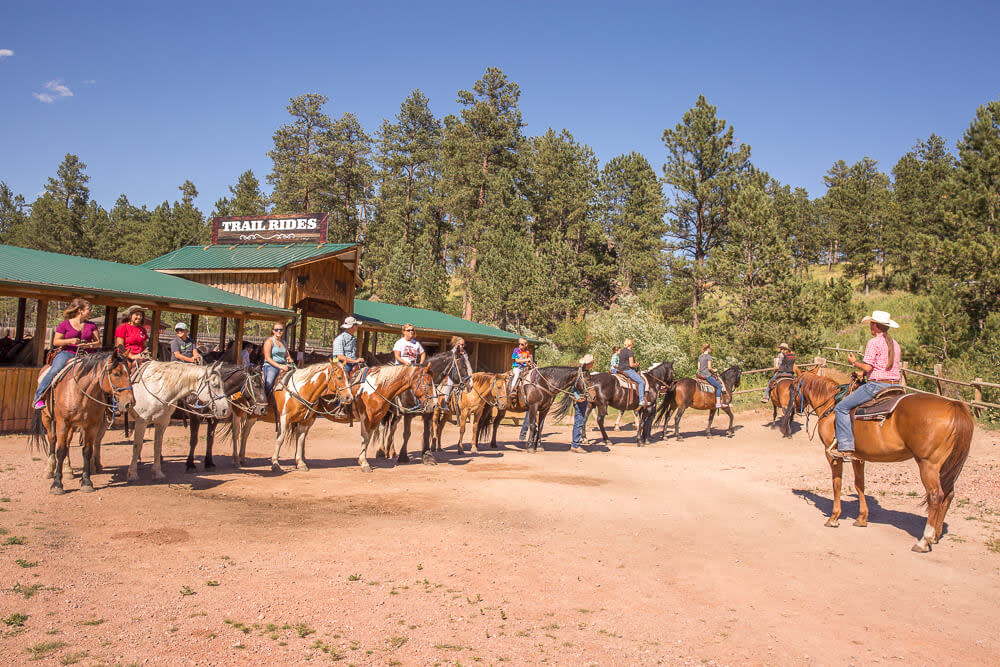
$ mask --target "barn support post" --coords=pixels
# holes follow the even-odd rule
[[[157,309],[153,310],[150,333],[150,352],[153,359],[158,361],[160,360],[159,345],[159,334],[161,319],[161,311]]]
[[[308,316],[307,312],[303,310],[300,323],[299,330],[298,350],[299,354],[297,361],[301,362],[304,358],[306,349],[307,336]]]
[[[220,318],[219,343],[219,350],[225,350],[226,345],[227,341],[227,318],[224,316]]]
[[[240,318],[234,319],[234,340],[233,351],[231,355],[229,361],[236,364],[240,364],[240,356],[242,351],[243,343],[245,320]]]
[[[47,310],[49,302],[47,299],[38,299],[38,310],[36,318],[36,327],[32,342],[33,348],[33,357],[34,365],[40,367],[44,365],[45,347],[47,335]]]
[[[195,314],[191,314],[191,319],[189,336],[192,341],[197,345],[198,337],[198,333],[200,320],[199,315]]]
[[[103,334],[102,345],[106,348],[111,347],[115,344],[114,333],[116,328],[117,318],[117,307],[113,306],[107,306],[105,310],[105,322]]]
[[[15,327],[15,333],[14,340],[19,341],[23,339],[24,334],[27,306],[27,299],[22,297],[18,299]]]
[[[361,347],[360,354],[363,358],[366,356],[369,350],[370,334],[372,333],[369,331],[363,331],[361,338]]]
[[[479,370],[479,361],[478,363],[480,342],[476,340],[473,344],[472,357],[471,361],[474,370]]]
[[[378,333],[377,331],[372,331],[371,342],[371,350],[373,354],[377,353],[377,349]]]

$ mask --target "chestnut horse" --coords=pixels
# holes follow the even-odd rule
[[[911,550],[926,554],[942,535],[944,519],[954,496],[954,486],[968,455],[975,423],[967,406],[961,402],[935,395],[913,394],[902,397],[891,415],[883,421],[855,421],[853,425],[856,449],[853,464],[856,489],[859,501],[859,514],[854,526],[866,527],[869,513],[864,492],[864,462],[899,462],[915,458],[926,493],[928,516],[923,534]],[[835,420],[833,411],[838,385],[834,379],[804,373],[793,386],[793,397],[801,395],[811,411],[819,415],[817,429],[824,449],[835,440]],[[841,498],[843,460],[827,456],[833,479],[833,510],[825,526],[837,528],[842,509]],[[793,409],[787,408],[784,419],[790,420]]]
[[[699,388],[699,382],[691,378],[683,378],[675,382],[674,386],[668,391],[657,412],[657,420],[662,420],[661,437],[665,431],[670,415],[676,409],[676,415],[674,421],[675,438],[679,438],[679,422],[685,410],[689,407],[696,409],[709,411],[709,418],[705,436],[711,438],[712,423],[717,410],[714,389],[710,392]],[[727,393],[731,394],[739,386],[742,372],[739,366],[732,366],[721,373],[721,379]],[[733,436],[734,416],[729,406],[724,406],[720,408],[729,416],[730,420],[726,435]]]
[[[772,420],[768,423],[772,428],[779,424],[778,415],[779,408],[784,415],[784,409],[788,406],[791,388],[796,378],[789,376],[784,376],[772,382],[768,396],[773,407],[772,416]],[[791,431],[782,429],[783,437],[791,437]],[[782,419],[781,424],[785,423]]]
[[[452,400],[457,402],[458,422],[460,431],[457,447],[459,455],[465,452],[463,445],[467,422],[471,414],[473,418],[473,432],[470,444],[472,453],[479,453],[477,442],[481,428],[480,420],[484,412],[491,409],[505,410],[507,406],[507,385],[509,373],[476,372],[472,375],[464,390],[459,393],[457,389],[453,392]],[[436,428],[435,441],[440,449],[441,435],[445,420],[435,417]]]
[[[296,469],[305,471],[309,469],[305,459],[305,440],[317,417],[328,415],[323,401],[327,396],[335,395],[344,390],[348,384],[342,363],[332,360],[296,369],[286,376],[281,387],[273,390],[274,406],[259,418],[276,425],[276,443],[271,464],[272,470],[280,471],[279,456],[282,445],[288,439],[295,438],[295,451]],[[256,421],[252,415],[247,415],[247,423],[243,429],[247,433],[241,433],[239,460],[243,458],[249,428]]]
[[[127,359],[119,355],[117,349],[110,352],[78,355],[60,379],[50,387],[46,407],[36,412],[31,439],[33,443],[45,443],[53,479],[49,492],[58,495],[65,493],[62,482],[64,464],[67,460],[70,439],[76,430],[80,430],[83,447],[83,464],[81,482],[81,492],[94,492],[91,477],[95,460],[94,449],[99,443],[105,429],[105,416],[110,411],[112,415],[128,409],[134,401]],[[39,377],[48,370],[43,368]],[[47,434],[47,441],[41,429]]]

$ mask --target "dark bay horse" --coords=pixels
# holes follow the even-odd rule
[[[83,461],[81,491],[94,492],[91,476],[95,462],[94,449],[99,443],[106,427],[104,419],[109,408],[114,412],[126,411],[134,401],[128,363],[115,349],[109,352],[79,355],[61,378],[49,390],[46,408],[36,412],[31,439],[34,444],[44,443],[49,456],[49,466],[54,478],[49,492],[57,495],[65,493],[62,482],[64,464],[72,435],[77,430],[81,430],[83,447]],[[42,427],[48,435],[46,444]]]
[[[514,395],[504,410],[497,410],[495,415],[491,416],[491,410],[484,410],[480,422],[480,438],[485,439],[485,425],[492,419],[491,447],[496,449],[496,437],[498,426],[507,411],[527,413],[525,419],[529,420],[530,428],[527,444],[527,451],[536,452],[541,443],[541,434],[545,419],[554,401],[578,380],[579,366],[553,366],[526,371],[521,376],[521,391]]]
[[[638,406],[637,389],[632,382],[628,382],[629,388],[623,387],[617,376],[610,373],[597,373],[584,378],[588,391],[588,410],[597,410],[597,422],[605,444],[610,442],[606,431],[604,421],[609,406],[621,411],[636,410]],[[636,435],[637,445],[641,446],[649,441],[653,415],[658,395],[668,389],[674,378],[673,363],[669,361],[664,361],[652,367],[645,375],[652,380],[646,386],[646,401],[649,407],[639,412],[639,424]]]
[[[854,526],[867,526],[868,510],[864,492],[864,462],[899,462],[915,458],[925,488],[928,517],[922,537],[911,550],[926,554],[942,535],[945,516],[954,496],[954,487],[968,455],[975,422],[967,406],[960,402],[934,395],[914,394],[901,398],[892,414],[883,421],[855,421],[853,425],[857,460],[853,462],[855,485],[859,500],[859,514]],[[812,411],[819,415],[817,430],[825,449],[835,438],[834,398],[839,386],[834,379],[804,373],[793,386],[793,397],[799,393]],[[836,528],[841,514],[841,497],[843,460],[827,456],[833,479],[833,510],[825,525]],[[787,408],[784,419],[790,420],[793,409]]]
[[[670,415],[676,410],[674,425],[675,437],[679,439],[679,422],[685,410],[690,407],[696,409],[709,411],[709,418],[705,437],[711,437],[712,424],[717,410],[715,393],[703,390],[699,386],[699,382],[691,378],[683,378],[676,381],[673,387],[666,394],[657,411],[656,421],[662,420],[661,435],[665,432]],[[735,365],[722,372],[720,376],[726,391],[731,395],[734,390],[739,387],[742,372],[740,367]],[[734,416],[730,408],[726,406],[721,408],[729,417],[730,422],[727,431],[728,436],[733,435]]]
[[[260,368],[256,367],[247,368],[231,364],[222,364],[219,368],[224,390],[231,406],[230,429],[229,433],[233,439],[234,449],[233,467],[239,467],[242,463],[238,443],[245,443],[245,438],[241,437],[243,430],[250,428],[257,418],[267,411],[268,403]],[[195,471],[194,454],[202,420],[206,421],[206,451],[203,465],[206,470],[214,468],[213,455],[214,436],[219,421],[210,416],[205,416],[193,409],[189,402],[184,407],[192,412],[187,413],[190,428],[189,455],[186,462],[186,472]]]

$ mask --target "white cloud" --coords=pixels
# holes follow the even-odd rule
[[[32,93],[35,98],[44,103],[51,103],[59,99],[66,97],[73,97],[73,92],[60,80],[51,80],[46,83],[44,87],[47,92],[37,93]]]
[[[11,57],[14,55],[14,51],[10,49],[0,49],[0,59],[6,58],[7,57]]]

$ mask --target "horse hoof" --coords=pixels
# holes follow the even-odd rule
[[[856,520],[853,522],[853,526],[858,527],[867,527],[867,521],[863,522],[860,520]]]
[[[103,473],[104,470],[102,465],[100,464],[96,464],[95,463],[94,468],[95,473]]]
[[[308,465],[304,463],[297,463],[296,465],[296,469],[300,471],[308,471],[309,469]]]
[[[60,486],[51,486],[49,492],[53,495],[62,495],[66,493],[64,489]]]
[[[372,469],[370,465],[366,463],[365,463],[360,466],[361,471],[365,473],[371,473]]]
[[[914,544],[910,551],[918,553],[927,553],[931,551],[930,546],[919,542]]]
[[[91,485],[81,485],[80,490],[81,492],[88,493],[93,493],[95,490],[93,486]]]
[[[166,476],[161,474],[162,475],[153,475],[152,480],[155,483],[162,483],[167,481],[167,477]]]
[[[271,470],[274,472],[282,472],[281,466],[276,462],[272,462],[271,466]]]
[[[196,466],[191,463],[187,463],[185,466],[185,472],[188,473],[196,472]]]
[[[204,463],[204,467],[206,470],[211,469],[215,469],[216,467],[213,461],[207,461]]]
[[[824,525],[827,527],[833,527],[835,528],[839,526],[839,521],[827,520]]]
[[[129,471],[127,475],[127,482],[131,483],[132,482],[137,482],[138,480],[138,476],[137,472],[135,472]]]
[[[410,460],[408,456],[399,456],[397,459],[397,463],[408,463]]]

